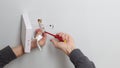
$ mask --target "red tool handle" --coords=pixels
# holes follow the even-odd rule
[[[45,31],[45,33],[46,33],[58,39],[59,41],[64,42],[64,40],[62,39],[63,38],[58,35],[55,35],[51,33]]]
[[[59,40],[59,41],[64,42],[64,40],[62,39],[63,38],[58,35],[53,36]]]

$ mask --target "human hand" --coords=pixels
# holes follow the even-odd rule
[[[38,41],[38,43],[42,48],[45,44],[46,42],[46,38],[48,36],[44,33],[43,32],[41,29],[37,29],[35,32],[35,37],[39,36],[37,35],[42,35],[42,39]],[[33,39],[31,43],[32,44],[31,47],[32,49],[37,47],[37,39]]]
[[[39,44],[42,48],[45,44],[46,40],[46,34],[41,32],[43,31],[41,29],[37,29],[35,32],[35,37],[41,34],[42,34],[43,39],[42,37],[42,39],[38,41]],[[24,54],[24,50],[23,45],[18,45],[20,46],[15,46],[17,47],[12,48],[13,51],[16,56],[17,57],[22,56]],[[37,39],[33,39],[31,42],[31,49],[33,49],[37,47]]]
[[[75,48],[74,40],[73,39],[70,35],[60,32],[60,33],[55,34],[58,35],[61,37],[62,37],[63,40],[65,40],[65,42],[61,42],[55,39],[51,39],[51,41],[54,45],[55,47],[61,50],[67,55],[69,55]]]

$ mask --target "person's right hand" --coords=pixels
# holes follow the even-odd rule
[[[65,42],[61,42],[55,39],[51,39],[51,41],[54,45],[55,47],[61,50],[67,55],[69,55],[75,48],[74,40],[73,39],[70,35],[60,32],[60,33],[55,34],[58,35],[61,37],[62,37],[63,40],[65,40]]]

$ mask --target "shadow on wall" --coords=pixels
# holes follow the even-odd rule
[[[56,68],[74,68],[74,67],[69,58],[69,57],[60,50],[55,48],[54,46],[53,48],[53,44],[49,42],[48,45],[49,49],[48,47],[48,53],[50,57],[50,58],[54,58],[55,61],[59,61],[57,62],[58,66],[57,64],[58,67]]]
[[[20,39],[20,43],[22,43],[21,36],[22,24],[22,14],[20,17],[20,37],[19,35]]]

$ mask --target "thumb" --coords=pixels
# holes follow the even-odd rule
[[[55,45],[53,46],[57,46],[58,42],[57,40],[53,39],[49,40]]]

